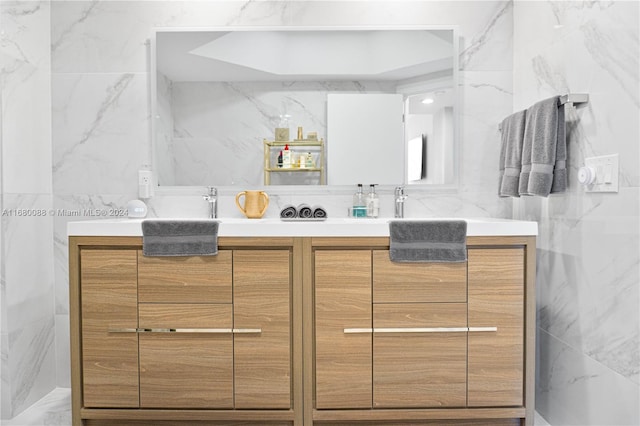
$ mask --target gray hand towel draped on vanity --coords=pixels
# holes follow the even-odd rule
[[[218,251],[217,239],[219,222],[212,220],[155,220],[151,219],[142,221],[143,241],[143,255],[148,256],[185,256],[208,255],[217,255]]]
[[[390,238],[390,245],[389,258],[395,262],[465,262],[467,258],[466,240],[467,224],[465,220],[402,220],[389,222]]]

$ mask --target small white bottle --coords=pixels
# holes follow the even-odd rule
[[[376,184],[370,184],[370,191],[367,197],[367,217],[377,218],[379,214],[379,198],[375,190]]]
[[[288,144],[286,144],[284,149],[282,152],[282,167],[285,168],[291,168],[292,166],[292,162],[291,151],[289,148]]]

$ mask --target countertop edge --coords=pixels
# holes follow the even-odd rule
[[[324,222],[294,223],[281,221],[277,219],[263,219],[259,221],[252,221],[248,219],[220,219],[218,237],[389,237],[388,221],[393,219],[337,219]],[[109,236],[142,237],[141,219],[132,219],[112,220],[103,220],[77,221],[67,223],[67,236]],[[538,222],[488,218],[466,219],[460,218],[468,221],[467,236],[538,236]],[[427,220],[440,218],[410,218],[414,220]]]

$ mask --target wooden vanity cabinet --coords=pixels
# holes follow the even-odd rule
[[[219,238],[219,255],[210,257],[143,257],[141,237],[69,237],[73,425],[185,426],[194,424],[236,426],[254,424],[275,426],[350,425],[415,425],[500,426],[532,425],[534,413],[535,307],[535,237],[468,237],[468,262],[459,263],[395,263],[388,260],[389,239],[379,237]]]
[[[230,425],[263,420],[278,425],[301,423],[301,398],[294,402],[293,321],[293,239],[233,240],[233,246],[221,247],[217,256],[165,257],[146,257],[142,253],[139,239],[94,239],[77,237],[70,245],[71,271],[77,271],[78,275],[71,274],[72,300],[80,301],[78,313],[73,309],[72,331],[79,324],[78,334],[73,336],[73,424],[126,424],[133,421],[159,425],[165,421],[186,425],[198,421],[223,421]],[[297,377],[301,377],[301,362],[296,362]],[[296,350],[301,353],[299,338]]]
[[[532,424],[533,400],[533,267],[535,260],[535,240],[531,238],[477,238],[468,240],[468,261],[460,263],[397,263],[389,261],[388,240],[374,238],[355,241],[314,238],[311,296],[306,299],[314,318],[313,327],[307,328],[305,333],[312,333],[312,378],[306,377],[307,390],[312,396],[305,399],[305,415],[325,424],[346,424],[357,421],[372,424],[393,421],[405,424],[421,421],[476,425],[509,425]]]

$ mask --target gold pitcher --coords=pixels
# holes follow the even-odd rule
[[[269,197],[264,191],[242,191],[236,195],[235,201],[237,206],[247,218],[261,218],[265,212],[269,204]],[[244,205],[241,205],[240,200],[243,196],[244,200]]]

